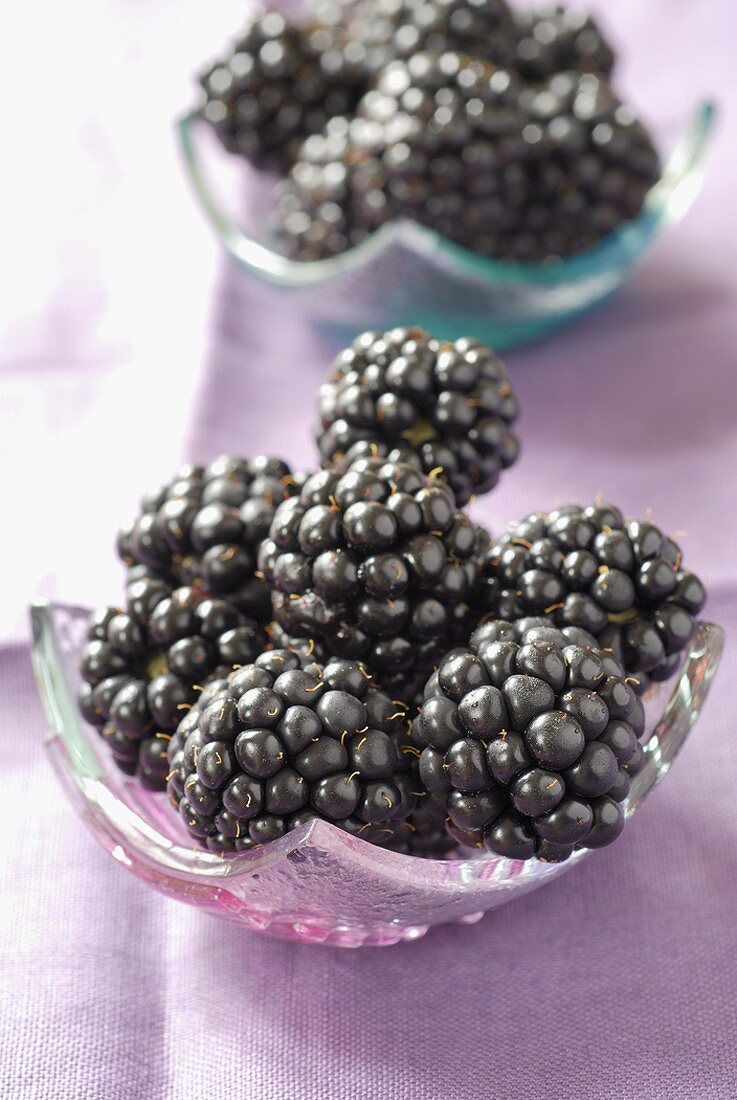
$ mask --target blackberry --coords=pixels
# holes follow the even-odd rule
[[[339,135],[319,144],[320,163],[300,162],[283,190],[277,225],[286,251],[300,259],[321,258],[350,247],[391,220],[414,220],[464,247],[490,257],[535,262],[585,251],[641,211],[648,191],[661,175],[658,157],[647,132],[630,109],[617,98],[603,77],[578,73],[558,73],[545,84],[530,86],[511,72],[449,52],[440,56],[421,54],[388,65],[358,106],[358,118],[338,127]]]
[[[374,76],[392,60],[409,58],[420,52],[440,54],[451,51],[465,54],[503,66],[513,63],[518,34],[510,6],[503,0],[354,0],[349,3],[328,2],[318,5],[317,17],[326,23],[341,28],[346,41],[363,50],[363,66]]]
[[[557,74],[540,87],[524,86],[519,103],[528,120],[521,135],[528,150],[525,185],[517,231],[504,248],[512,259],[537,261],[574,254],[591,248],[622,224],[635,218],[642,211],[648,191],[660,179],[660,162],[649,133],[630,108],[617,97],[603,76],[587,73],[566,72]]]
[[[620,510],[611,504],[595,503],[585,507],[571,503],[546,514],[532,514],[510,527],[486,552],[482,604],[490,614],[507,619],[544,614],[556,625],[582,627],[595,636],[600,646],[610,649],[628,672],[642,681],[667,679],[675,670],[707,596],[703,584],[694,574],[684,569],[680,547],[649,521],[626,520]]]
[[[116,763],[126,774],[138,774],[146,787],[163,790],[167,771],[167,743],[186,709],[196,700],[197,691],[211,679],[221,677],[237,665],[251,661],[263,647],[265,638],[258,625],[222,600],[206,597],[198,589],[183,587],[173,590],[161,580],[145,578],[133,581],[127,587],[125,611],[111,606],[92,613],[80,662],[83,681],[79,694],[79,706],[84,718],[97,728],[111,750]]]
[[[226,149],[244,157],[258,167],[286,173],[301,142],[310,134],[319,132],[330,117],[352,111],[366,88],[366,74],[361,65],[351,60],[356,50],[342,44],[335,30],[315,24],[300,26],[290,24],[276,11],[268,11],[255,18],[225,56],[200,76],[205,98],[201,110],[204,118],[211,123]],[[357,61],[362,60],[362,51],[358,51]]]
[[[629,791],[629,779],[642,765],[643,755],[637,739],[644,731],[644,711],[615,657],[598,649],[594,638],[575,626],[556,629],[544,619],[530,619],[513,624],[500,619],[487,622],[473,633],[468,647],[460,647],[445,656],[426,693],[426,698],[411,732],[421,751],[419,768],[422,781],[433,796],[444,798],[450,834],[463,845],[482,847],[507,858],[563,861],[578,847],[601,847],[615,840],[624,826],[623,800]]]
[[[319,391],[319,422],[314,434],[323,459],[329,465],[380,444],[391,461],[402,461],[417,455],[426,474],[439,469],[453,490],[459,505],[465,505],[473,494],[486,492],[496,484],[502,470],[515,462],[520,446],[511,428],[518,414],[518,404],[503,364],[484,344],[470,337],[443,343],[419,328],[363,333],[336,360],[331,375]]]
[[[288,178],[278,191],[277,214],[277,230],[285,254],[301,261],[319,261],[340,254],[364,241],[373,227],[373,223],[362,224],[355,208],[353,182],[353,161],[376,150],[375,136],[360,120],[336,117],[328,122],[322,132],[306,139]]]
[[[186,466],[181,468],[172,481],[143,499],[140,514],[131,526],[120,533],[117,545],[119,557],[129,566],[140,566],[172,584],[196,585],[211,595],[225,598],[242,612],[262,622],[271,618],[268,589],[256,569],[258,546],[267,533],[277,505],[299,490],[302,476],[293,474],[282,460],[262,456],[251,460],[222,455],[208,466]]]
[[[380,685],[407,700],[443,652],[468,630],[477,587],[482,536],[466,515],[457,510],[452,492],[444,483],[425,477],[416,467],[369,457],[356,460],[345,472],[327,468],[309,478],[299,496],[281,505],[275,515],[269,539],[262,544],[260,566],[272,585],[272,599],[275,618],[289,634],[317,637],[337,656],[366,661]]]
[[[526,80],[541,82],[560,72],[567,71],[591,72],[609,76],[615,64],[615,54],[596,22],[583,10],[574,6],[565,7],[544,0],[528,8],[516,9],[514,15],[519,37],[515,45],[514,67]]]
[[[413,783],[400,748],[407,727],[405,710],[371,685],[371,677],[361,663],[332,659],[322,668],[304,654],[274,649],[208,687],[193,710],[185,715],[169,745],[168,794],[192,836],[215,851],[243,850],[279,837],[311,819],[319,817],[371,842],[385,844],[393,840],[397,826],[414,809]]]
[[[286,250],[297,259],[320,258],[361,242],[365,237],[393,219],[406,218],[420,222],[458,243],[487,254],[497,254],[502,235],[515,229],[522,159],[528,151],[521,135],[527,120],[519,105],[520,84],[509,72],[449,52],[439,56],[421,52],[404,61],[393,62],[380,72],[376,85],[360,102],[357,117],[321,146],[322,162],[316,170],[312,162],[313,150],[306,149],[307,161],[298,163],[285,187],[278,215],[278,230]],[[325,180],[341,181],[329,197],[328,214],[340,221],[337,235],[323,230]]]

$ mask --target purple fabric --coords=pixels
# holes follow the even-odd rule
[[[294,462],[309,461],[313,394],[333,351],[290,299],[254,285],[222,263],[184,188],[168,134],[168,120],[189,94],[184,75],[237,24],[241,5],[80,0],[72,5],[15,6],[34,50],[15,49],[4,68],[24,96],[9,120],[10,139],[22,143],[24,169],[2,183],[3,288],[0,427],[5,579],[0,626],[0,750],[5,851],[0,868],[0,1090],[2,1098],[228,1100],[531,1100],[733,1098],[737,1093],[737,865],[737,742],[734,736],[735,647],[731,644],[702,720],[668,779],[616,845],[540,892],[467,927],[445,927],[414,944],[352,952],[272,942],[153,894],[103,853],[75,818],[41,751],[46,723],[33,688],[22,607],[35,592],[88,602],[117,597],[121,578],[108,546],[117,521],[151,480],[165,476],[179,457],[205,459],[224,449],[281,451]],[[601,2],[613,32],[628,54],[621,81],[653,119],[679,119],[702,93],[718,96],[723,116],[703,195],[684,225],[660,243],[631,284],[611,304],[545,344],[508,354],[523,407],[524,458],[477,513],[496,523],[558,499],[590,497],[600,489],[634,515],[651,507],[664,528],[686,530],[685,552],[712,587],[708,614],[733,633],[737,627],[735,470],[737,466],[737,280],[734,46],[737,10],[731,0],[694,4],[669,0]],[[39,73],[63,56],[68,77],[58,88],[28,77],[29,56]]]

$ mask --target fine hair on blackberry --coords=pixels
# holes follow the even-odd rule
[[[331,117],[351,112],[367,87],[367,75],[363,67],[364,52],[347,42],[334,29],[314,23],[301,26],[291,24],[277,11],[267,11],[256,16],[226,54],[201,74],[200,83],[204,93],[202,115],[213,127],[227,150],[242,156],[259,168],[271,169],[282,173],[288,170],[302,141],[309,135],[320,131]]]
[[[583,627],[596,637],[600,646],[612,652],[629,674],[638,678],[641,691],[652,681],[666,680],[676,671],[707,595],[700,579],[684,567],[682,551],[676,542],[648,520],[626,520],[620,509],[611,504],[595,502],[585,507],[572,502],[547,513],[533,513],[511,527],[489,547],[485,557],[482,605],[490,615],[513,620],[532,615],[546,614],[553,625]]]
[[[272,586],[274,617],[289,634],[318,638],[337,656],[365,661],[381,686],[407,700],[425,678],[441,654],[469,629],[476,596],[482,535],[468,517],[457,509],[452,491],[443,481],[427,477],[415,466],[390,462],[377,456],[358,459],[346,470],[325,469],[310,477],[299,496],[278,507],[269,539],[261,545],[261,568]]]
[[[322,667],[303,653],[273,649],[204,690],[196,706],[183,717],[168,749],[168,794],[192,837],[216,852],[240,851],[273,840],[313,819],[322,818],[363,839],[385,846],[395,839],[397,827],[415,807],[417,780],[405,763],[406,709],[372,686],[370,675],[361,663],[332,658]]]
[[[454,53],[419,53],[386,66],[358,106],[357,117],[326,132],[322,142],[306,146],[283,190],[277,215],[284,250],[297,259],[320,259],[353,246],[388,222],[408,218],[469,249],[490,257],[536,263],[585,251],[641,212],[648,192],[660,175],[660,162],[648,133],[633,111],[620,101],[602,75],[577,72],[558,73],[542,84],[528,85],[513,72]]]
[[[97,728],[111,751],[116,764],[129,775],[137,774],[146,787],[163,790],[167,773],[167,745],[185,710],[195,702],[198,691],[212,679],[224,676],[235,666],[249,662],[263,649],[266,638],[260,627],[223,600],[207,597],[198,588],[182,587],[173,590],[162,581],[145,576],[128,584],[125,608],[105,607],[92,614],[80,660],[82,683],[79,692],[79,706],[84,718]]]
[[[140,513],[131,526],[120,532],[117,543],[118,555],[129,566],[140,566],[172,585],[181,584],[201,587],[207,594],[225,598],[239,610],[263,623],[271,618],[269,594],[263,579],[256,574],[258,546],[267,535],[276,507],[298,491],[304,475],[294,475],[287,464],[279,459],[263,456],[251,460],[222,455],[207,466],[183,466],[168,484],[143,498]]]
[[[518,33],[514,54],[514,67],[527,81],[542,82],[559,72],[570,71],[590,72],[609,76],[614,68],[615,54],[596,21],[579,5],[562,6],[548,0],[538,0],[532,6],[515,9],[514,17]]]
[[[629,792],[631,779],[645,763],[639,739],[645,728],[644,709],[615,658],[597,648],[595,638],[576,627],[554,628],[543,617],[514,622],[490,620],[473,633],[469,645],[448,652],[428,684],[425,701],[412,728],[413,740],[421,750],[419,769],[423,784],[436,797],[444,799],[449,833],[463,846],[480,847],[507,858],[563,862],[578,848],[600,848],[616,840],[624,825],[623,803]]]
[[[436,471],[451,485],[459,505],[465,505],[473,495],[489,491],[498,481],[501,471],[515,461],[520,447],[512,426],[520,410],[503,362],[480,341],[465,337],[454,342],[440,341],[419,328],[399,329],[385,333],[365,332],[335,360],[332,373],[319,391],[319,421],[314,434],[324,462],[329,464],[371,453],[372,446],[379,443],[390,461],[411,461],[417,456],[425,473]]]

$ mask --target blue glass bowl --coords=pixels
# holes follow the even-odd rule
[[[384,226],[365,242],[337,257],[315,262],[297,262],[282,255],[270,229],[275,180],[223,150],[209,125],[195,112],[178,121],[178,132],[186,171],[201,207],[228,253],[255,278],[280,288],[287,300],[296,298],[316,321],[348,337],[366,329],[384,330],[400,325],[419,325],[448,340],[471,334],[501,349],[539,337],[588,310],[622,285],[660,230],[681,220],[696,196],[703,177],[705,152],[715,116],[712,104],[704,103],[695,111],[637,219],[619,228],[593,249],[567,259],[533,264],[513,263],[488,259],[462,248],[419,224],[403,220]],[[229,185],[230,198],[222,198]],[[227,210],[240,209],[237,216]]]
[[[98,733],[81,719],[75,701],[80,682],[79,653],[85,640],[89,611],[79,607],[40,603],[32,608],[34,667],[52,731],[45,744],[52,764],[76,809],[100,844],[126,869],[162,893],[253,930],[286,939],[348,947],[387,945],[424,936],[430,927],[449,921],[472,923],[483,915],[548,883],[595,854],[587,850],[578,851],[565,863],[520,862],[476,851],[437,861],[386,851],[320,820],[308,822],[284,837],[247,852],[222,857],[195,846],[164,795],[146,791],[140,783],[119,772]],[[724,634],[719,626],[701,621],[687,649],[679,675],[647,704],[649,734],[643,739],[645,764],[633,781],[624,812],[631,818],[668,771],[699,715],[720,660]]]

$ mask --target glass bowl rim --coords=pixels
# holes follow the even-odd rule
[[[322,819],[311,820],[283,837],[247,852],[219,855],[194,845],[188,846],[171,841],[118,796],[106,781],[99,759],[91,747],[93,731],[86,728],[64,673],[53,618],[55,612],[86,616],[90,609],[75,605],[37,599],[30,608],[33,636],[32,657],[39,690],[52,729],[45,744],[72,800],[88,816],[96,816],[110,837],[118,828],[121,840],[130,844],[131,831],[147,840],[146,847],[137,846],[137,855],[148,864],[179,876],[216,879],[249,874],[306,846],[340,848],[349,862],[370,864],[373,871],[405,879],[415,885],[449,890],[457,889],[459,881],[480,883],[486,878],[515,880],[527,867],[526,882],[538,881],[578,862],[591,852],[581,848],[565,864],[534,863],[534,875],[529,869],[530,861],[516,861],[486,853],[469,858],[429,858],[388,850],[351,835]],[[631,793],[624,807],[629,819],[666,774],[694,724],[716,672],[723,647],[724,631],[719,625],[700,619],[678,673],[668,682],[673,688],[652,730],[642,742],[648,762],[633,780]],[[683,697],[696,693],[697,705],[689,704],[684,718]],[[696,666],[704,669],[701,679],[689,675]]]
[[[706,99],[698,103],[674,151],[664,165],[661,177],[648,193],[643,210],[635,219],[624,223],[592,248],[573,256],[536,263],[489,259],[459,245],[431,229],[404,218],[385,224],[364,241],[337,256],[315,261],[296,261],[252,237],[227,214],[211,186],[196,147],[195,128],[209,125],[198,110],[189,111],[175,121],[180,149],[193,188],[206,215],[229,254],[264,281],[291,288],[317,286],[365,266],[397,245],[459,275],[474,277],[493,285],[522,285],[532,287],[559,287],[608,270],[613,266],[635,258],[658,231],[679,220],[689,208],[698,191],[703,174],[704,158],[713,128],[716,110],[713,100]]]

